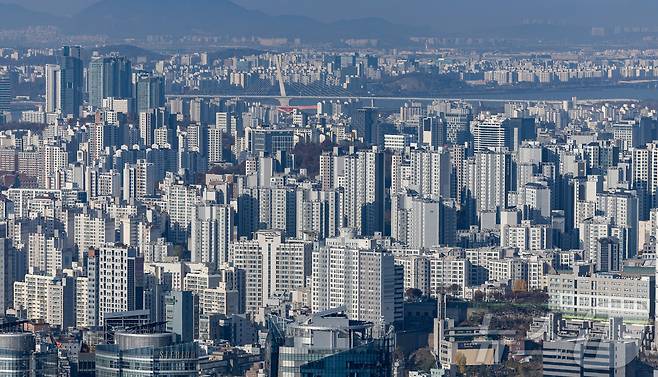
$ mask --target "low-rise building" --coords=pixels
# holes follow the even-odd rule
[[[550,309],[581,317],[596,318],[622,317],[626,320],[647,321],[654,317],[655,285],[655,279],[653,275],[638,276],[610,273],[596,273],[576,271],[567,273],[556,274],[547,276],[548,285],[549,305]]]

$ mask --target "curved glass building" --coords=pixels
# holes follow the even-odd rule
[[[57,355],[56,350],[45,347],[43,352],[37,352],[35,336],[31,333],[17,332],[5,332],[0,334],[0,375],[10,377],[57,377]]]
[[[373,323],[351,320],[344,314],[345,307],[314,314],[311,318],[292,323],[273,317],[268,318],[268,337],[265,358],[267,376],[274,377],[391,377],[391,363],[393,340],[388,336],[381,338],[372,338]]]
[[[188,377],[197,376],[198,354],[198,346],[195,342],[177,343],[175,333],[132,333],[122,332],[115,334],[115,344],[98,345],[96,349],[96,377],[120,377],[129,376],[133,377],[152,376]]]

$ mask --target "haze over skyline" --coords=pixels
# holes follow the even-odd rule
[[[658,377],[658,43],[657,0],[0,0],[0,375],[32,377],[367,377]]]
[[[595,26],[653,26],[653,16],[658,12],[658,3],[650,0],[579,0],[575,2],[566,0],[535,1],[511,0],[494,1],[468,0],[457,2],[426,0],[407,0],[402,11],[399,2],[390,0],[362,0],[358,1],[338,0],[327,2],[300,0],[232,0],[235,4],[271,15],[292,15],[303,16],[327,22],[360,18],[381,18],[394,23],[416,26],[439,32],[458,32],[474,30],[480,31],[523,23],[549,23],[588,27]],[[47,0],[1,0],[0,4],[17,4],[28,9],[45,12],[60,16],[74,15],[89,6],[99,2],[99,0],[59,0],[55,2]],[[642,9],[644,12],[617,12],[622,7],[626,9]],[[496,18],[491,18],[490,14],[496,14]]]

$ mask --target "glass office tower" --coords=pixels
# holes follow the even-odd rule
[[[298,322],[288,323],[276,317],[271,317],[268,321],[268,331],[267,347],[265,357],[267,376],[292,377],[350,376],[387,377],[391,375],[392,368],[391,364],[393,341],[389,335],[376,339],[372,337],[373,324],[369,322],[350,320],[341,310],[337,309],[319,313]]]
[[[53,345],[40,345],[37,351],[35,336],[31,333],[10,331],[0,333],[0,369],[2,376],[13,377],[57,377],[57,352]]]

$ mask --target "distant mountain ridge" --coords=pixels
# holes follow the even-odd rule
[[[658,14],[658,1],[652,0],[455,0],[341,0],[322,1],[301,0],[231,0],[249,9],[258,9],[269,14],[282,14],[315,15],[322,20],[336,20],[348,17],[362,17],[366,15],[384,19],[405,25],[420,25],[428,27],[435,33],[446,34],[461,34],[490,36],[491,31],[520,25],[526,22],[543,21],[558,25],[562,24],[589,29],[593,27],[613,28],[617,26],[625,26],[652,27],[656,25],[655,19]]]
[[[24,28],[30,26],[57,26],[63,22],[63,19],[46,13],[30,10],[18,5],[0,3],[0,30],[15,29]]]
[[[246,36],[300,38],[306,41],[316,41],[328,42],[348,38],[371,38],[395,40],[406,39],[418,29],[393,24],[382,19],[372,18],[325,23],[303,16],[271,16],[259,11],[246,9],[228,0],[103,0],[88,7],[71,18],[60,18],[37,12],[31,11],[16,5],[0,4],[0,28],[15,28],[42,25],[54,25],[69,34],[99,34],[117,38],[142,37],[153,35],[168,35],[175,36],[195,34],[204,35]]]
[[[323,23],[304,16],[271,16],[256,10],[248,10],[228,0],[104,0],[87,8],[75,16],[76,22],[70,30],[80,27],[85,31],[116,36],[177,35],[192,33],[214,35],[249,36],[300,38],[307,40],[330,40],[334,38],[353,38],[357,37],[372,38],[397,38],[409,36],[414,29],[398,25],[379,19],[368,19],[366,29],[363,24],[364,20],[354,20],[331,23]]]
[[[36,26],[54,25],[67,34],[98,34],[116,38],[142,37],[150,35],[168,35],[175,36],[195,34],[201,35],[247,37],[253,36],[268,37],[300,38],[306,42],[333,42],[343,39],[375,39],[394,42],[408,41],[408,36],[462,36],[486,38],[547,38],[553,40],[590,36],[592,27],[605,27],[609,33],[630,28],[658,30],[654,19],[658,11],[658,0],[551,0],[541,1],[519,0],[463,0],[455,1],[433,0],[334,0],[327,2],[311,0],[101,0],[85,8],[70,18],[26,9],[22,6],[2,3],[16,0],[0,0],[0,29],[14,29]],[[21,0],[35,9],[39,1],[61,1],[57,0]]]

